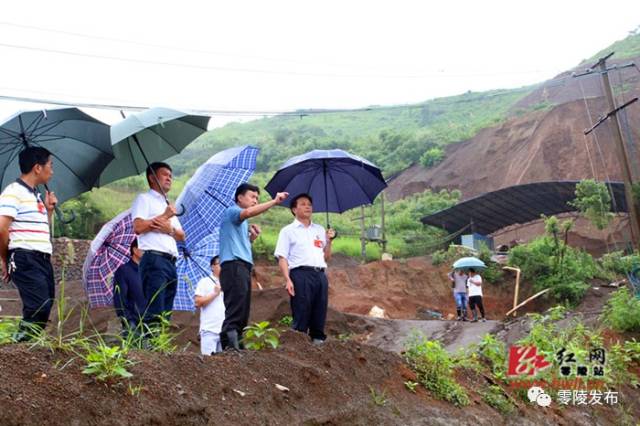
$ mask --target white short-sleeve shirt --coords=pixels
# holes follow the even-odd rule
[[[468,278],[468,293],[469,297],[474,296],[483,296],[482,291],[482,283],[483,281],[480,275],[476,275]],[[480,285],[475,285],[478,284]]]
[[[146,193],[139,194],[134,201],[131,210],[132,220],[139,218],[145,220],[151,219],[163,213],[167,206],[164,196],[154,190],[151,190]],[[175,239],[171,236],[161,232],[151,231],[138,236],[138,245],[141,250],[154,250],[163,252],[174,256],[178,256],[178,251]],[[179,221],[177,217],[173,216],[170,220],[171,225],[177,229],[182,229]]]
[[[224,293],[220,292],[209,304],[201,308],[200,313],[200,332],[207,331],[216,333],[220,333],[225,316]],[[220,286],[218,280],[215,276],[211,275],[203,278],[198,282],[195,292],[195,296],[207,296],[214,292],[216,285]]]
[[[7,216],[13,219],[9,227],[9,250],[20,249],[32,250],[52,254],[52,245],[50,239],[50,230],[48,220],[48,214],[39,192],[35,192],[24,183],[17,181],[8,185],[0,195],[0,216]]]
[[[300,266],[305,266],[326,268],[327,266],[324,256],[324,249],[327,243],[325,229],[320,225],[312,223],[307,227],[296,219],[290,224],[286,226],[280,231],[274,254],[277,257],[282,257],[286,259],[290,270]]]

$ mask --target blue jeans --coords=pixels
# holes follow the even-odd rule
[[[465,292],[456,292],[454,294],[457,308],[462,310],[466,310],[467,300],[467,293]]]
[[[148,325],[153,325],[159,323],[159,316],[165,314],[170,316],[173,307],[173,303],[177,289],[177,277],[176,266],[170,259],[153,253],[145,252],[139,264],[139,269],[142,281],[143,292],[146,300],[146,310],[144,314],[143,322]]]

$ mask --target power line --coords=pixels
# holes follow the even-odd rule
[[[187,108],[189,112],[212,116],[237,116],[256,117],[281,116],[302,117],[315,115],[341,113],[353,113],[398,110],[421,109],[428,106],[433,102],[445,100],[446,103],[446,97],[433,99],[419,104],[380,106],[375,106],[359,108],[311,108],[292,110],[247,110],[199,109]],[[73,95],[69,95],[61,93],[36,91],[18,88],[0,87],[0,90],[23,91],[37,94],[53,95],[53,97],[43,96],[17,96],[0,94],[0,100],[79,107],[99,109],[117,110],[140,111],[151,107],[147,105],[137,105],[115,102],[111,103],[83,102],[64,100],[57,97],[77,97]],[[514,89],[508,89],[486,93],[482,97],[497,97],[510,94],[531,92],[549,87],[563,86],[569,80],[573,78],[570,74],[562,77],[557,77],[536,85],[526,86]],[[451,102],[461,103],[472,102],[480,99],[474,98],[465,99],[464,95],[459,95],[460,99]],[[484,92],[469,92],[473,94],[481,94]],[[587,79],[593,76],[586,76]]]
[[[302,65],[350,67],[361,66],[371,67],[370,65],[362,64],[333,64],[324,62],[322,63],[270,57],[249,55],[243,55],[224,52],[219,52],[202,49],[197,49],[181,46],[175,46],[111,37],[88,34],[50,28],[20,24],[4,21],[0,21],[0,25],[64,35],[95,40],[100,40],[118,43],[172,50],[180,52],[187,52],[208,55],[257,60],[261,60]],[[468,77],[471,76],[493,76],[506,75],[529,74],[547,72],[553,72],[556,70],[538,70],[527,71],[511,71],[487,73],[451,73],[447,74],[440,71],[435,71],[427,74],[403,75],[372,75],[372,77],[395,78],[424,78],[436,76]],[[349,75],[347,76],[359,77],[359,75]],[[261,72],[259,69],[255,72]]]
[[[459,74],[435,72],[420,74],[392,75],[388,74],[325,73],[292,71],[286,71],[252,68],[214,66],[195,64],[187,64],[175,62],[145,59],[119,57],[110,55],[103,55],[65,50],[22,45],[6,43],[0,43],[0,47],[33,51],[80,57],[123,62],[136,63],[147,65],[157,65],[184,68],[188,68],[204,70],[210,70],[222,72],[230,72],[251,73],[273,75],[307,76],[318,77],[345,78],[371,78],[394,79],[421,79],[437,77],[471,77],[496,76],[518,74],[528,74],[540,72],[540,71],[527,72],[529,71],[478,73],[459,73]]]

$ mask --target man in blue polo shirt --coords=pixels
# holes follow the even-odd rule
[[[222,349],[231,348],[239,350],[242,333],[248,322],[250,310],[251,292],[251,274],[253,263],[251,248],[251,243],[259,235],[260,231],[256,225],[249,225],[247,219],[257,216],[285,200],[289,193],[277,193],[274,199],[264,203],[258,204],[259,187],[244,182],[236,189],[235,198],[236,205],[229,207],[224,211],[220,228],[220,260],[221,264],[220,283],[224,294],[225,316],[221,332],[221,339]]]
[[[46,327],[55,296],[54,275],[50,259],[52,251],[49,224],[57,199],[52,191],[46,193],[44,203],[36,189],[38,185],[47,184],[53,175],[53,168],[51,154],[47,149],[40,147],[28,147],[19,153],[19,164],[22,175],[16,181],[8,185],[0,195],[0,256],[2,267],[2,278],[7,281],[11,279],[17,287],[23,304],[23,316],[18,333],[13,337],[18,341],[25,341],[30,339]]]

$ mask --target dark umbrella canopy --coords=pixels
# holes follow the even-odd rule
[[[20,176],[18,153],[27,146],[36,146],[45,148],[53,154],[54,174],[49,184],[49,188],[56,193],[59,203],[63,202],[91,189],[95,185],[100,174],[113,158],[109,130],[109,126],[75,108],[55,109],[23,112],[16,114],[0,125],[0,187],[3,188]]]
[[[326,212],[341,213],[352,208],[363,205],[372,204],[376,196],[387,186],[379,168],[367,160],[339,149],[332,150],[314,150],[302,155],[294,157],[285,162],[265,187],[268,193],[273,197],[279,192],[288,192],[290,197],[281,204],[287,207],[292,199],[297,195],[307,192],[313,199],[313,211],[318,212]]]
[[[115,159],[104,171],[101,175],[98,183],[99,187],[126,177],[137,175],[144,172],[150,163],[164,160],[180,153],[183,149],[206,131],[210,117],[206,116],[191,115],[182,111],[167,108],[155,107],[130,116],[115,124],[111,128],[111,138]]]

